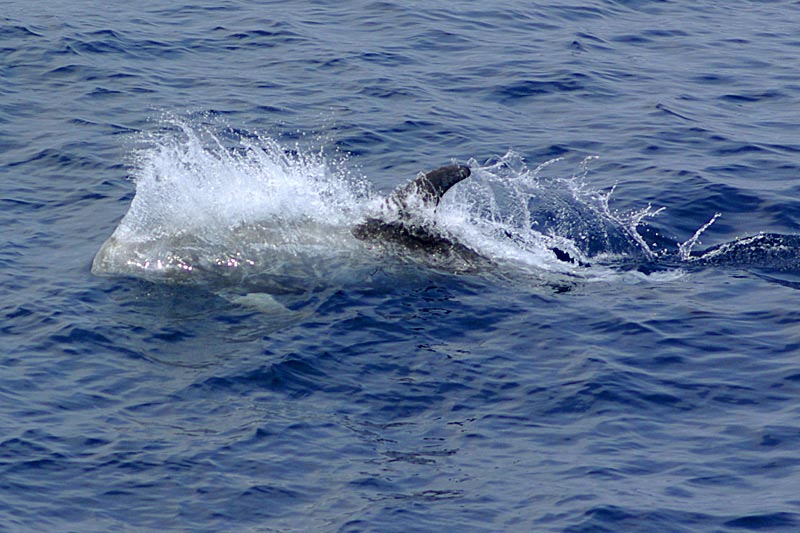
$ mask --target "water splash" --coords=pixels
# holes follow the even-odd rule
[[[275,265],[291,257],[352,252],[354,245],[349,235],[349,223],[370,199],[370,193],[365,181],[346,172],[337,171],[342,162],[326,158],[322,151],[285,150],[276,140],[263,135],[223,137],[211,130],[170,117],[162,125],[161,131],[143,136],[141,148],[134,153],[132,175],[136,192],[128,211],[114,232],[95,257],[92,271],[99,274],[123,274],[147,277],[204,272],[226,273],[248,267],[248,273],[274,271]],[[305,273],[301,264],[297,275]]]
[[[695,232],[692,237],[683,243],[678,245],[679,256],[681,260],[687,261],[691,259],[691,253],[693,248],[699,241],[700,236],[722,215],[718,212],[706,223],[697,230]]]
[[[390,247],[384,250],[356,240],[350,230],[356,223],[376,213],[391,216],[384,198],[371,193],[367,181],[348,172],[345,158],[329,157],[321,150],[287,149],[271,137],[258,134],[242,135],[212,129],[169,117],[158,132],[144,136],[142,147],[134,153],[132,175],[137,190],[125,217],[94,259],[93,273],[195,280],[221,276],[233,283],[255,279],[284,288],[315,284],[318,280],[352,277],[386,263],[385,253],[417,263],[411,251]],[[529,168],[522,157],[511,151],[481,164],[471,159],[472,176],[451,189],[436,209],[423,203],[412,212],[415,223],[425,224],[483,256],[492,267],[584,276],[585,267],[612,257],[650,257],[651,252],[636,229],[644,219],[660,212],[649,207],[628,214],[611,210],[608,203],[614,189],[607,192],[592,190],[586,183],[589,164],[597,158],[585,158],[574,173],[565,178],[553,174],[560,157]],[[442,258],[429,257],[422,264],[442,269],[460,269]]]
[[[287,151],[272,138],[260,134],[253,138],[239,137],[233,147],[226,146],[220,136],[207,129],[190,125],[178,119],[171,119],[164,125],[172,127],[163,132],[145,137],[146,146],[135,153],[133,175],[137,193],[117,231],[117,237],[148,240],[155,237],[200,234],[210,240],[221,237],[235,228],[279,218],[284,221],[310,219],[343,225],[359,207],[367,190],[363,181],[330,172],[322,152]]]
[[[651,258],[653,254],[637,229],[645,220],[660,213],[662,209],[653,209],[650,205],[638,211],[623,214],[609,207],[614,188],[607,192],[598,191],[588,186],[586,180],[590,165],[597,157],[588,157],[581,162],[576,172],[567,177],[548,176],[544,173],[561,162],[562,158],[551,159],[530,170],[521,156],[510,150],[503,156],[480,165],[472,161],[473,177],[455,187],[442,206],[444,224],[481,253],[493,257],[501,257],[548,270],[572,270],[597,258],[638,257]],[[572,263],[562,261],[553,251],[557,248],[576,260]]]

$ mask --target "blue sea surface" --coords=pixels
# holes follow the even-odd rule
[[[557,2],[235,1],[101,3],[77,0],[41,4],[9,0],[0,17],[0,531],[464,531],[675,532],[800,531],[800,270],[763,261],[702,264],[669,259],[763,232],[800,235],[800,1],[677,2],[648,0],[600,0]],[[350,238],[347,230],[415,175],[456,161],[470,166],[473,176],[444,195],[438,222],[488,259],[481,268],[462,268]],[[552,256],[553,242],[582,259],[571,264]]]

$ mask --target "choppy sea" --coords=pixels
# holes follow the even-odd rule
[[[800,235],[800,2],[600,0],[558,2],[236,1],[98,3],[84,0],[43,3],[9,0],[0,18],[0,531],[461,531],[680,532],[800,530],[800,274],[800,249],[784,243],[730,260],[693,260],[706,250],[766,234]],[[454,163],[468,165],[472,175],[418,214],[432,227],[481,255],[481,265],[466,265],[396,243],[359,241],[350,229],[384,209],[393,190],[431,169]]]

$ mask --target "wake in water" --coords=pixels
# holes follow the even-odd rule
[[[648,206],[638,211],[622,214],[609,208],[610,193],[595,192],[584,184],[589,159],[569,178],[542,177],[543,171],[559,160],[550,161],[530,170],[514,152],[481,165],[472,159],[465,174],[447,183],[434,202],[413,202],[405,186],[403,224],[414,224],[417,232],[471,252],[447,255],[439,248],[421,249],[360,240],[354,228],[365,221],[397,216],[391,201],[371,192],[366,180],[348,175],[341,160],[329,160],[322,154],[286,149],[268,136],[240,137],[234,146],[227,146],[216,134],[174,119],[165,134],[147,139],[147,146],[136,153],[133,177],[137,190],[126,215],[96,255],[91,270],[96,274],[136,276],[146,279],[229,285],[246,284],[272,294],[302,291],[314,286],[360,283],[377,270],[408,264],[452,272],[497,271],[533,274],[546,282],[561,283],[566,279],[590,279],[608,271],[608,266],[664,264],[667,268],[711,264],[771,266],[783,270],[798,269],[798,237],[762,234],[695,253],[692,249],[706,225],[684,244],[675,243],[673,251],[654,251],[638,231],[645,221],[661,211]]]

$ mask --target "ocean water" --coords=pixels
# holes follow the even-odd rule
[[[795,1],[681,2],[634,0],[567,2],[143,2],[112,6],[81,0],[40,4],[10,0],[0,19],[0,531],[795,531],[800,529],[800,272],[800,140],[800,3]],[[423,172],[455,162],[469,165],[473,175],[447,192],[437,208],[421,205],[413,214],[483,257],[477,265],[388,243],[358,241],[349,230],[382,209],[390,192]]]

